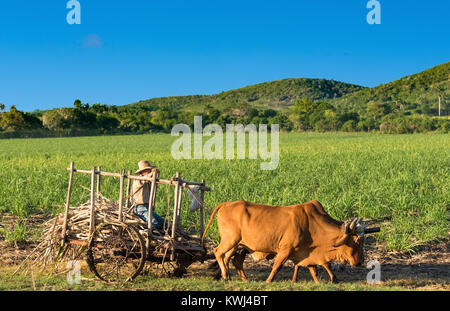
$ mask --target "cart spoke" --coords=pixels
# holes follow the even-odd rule
[[[98,227],[90,241],[88,248],[88,264],[92,271],[102,280],[113,282],[118,282],[130,280],[137,276],[142,269],[145,263],[145,245],[142,238],[136,229],[126,224],[103,224]]]

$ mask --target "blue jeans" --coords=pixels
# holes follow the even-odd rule
[[[147,217],[148,215],[148,205],[136,205],[134,209],[135,210],[135,214],[147,223],[148,221]],[[164,219],[157,214],[153,211],[152,212],[152,228],[157,228],[155,229],[163,230],[164,223]]]

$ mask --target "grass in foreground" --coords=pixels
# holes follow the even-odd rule
[[[87,273],[82,274],[80,285],[68,285],[65,274],[57,276],[50,275],[37,272],[25,274],[21,273],[12,276],[14,269],[10,268],[2,268],[2,272],[0,275],[0,291],[12,290],[17,291],[62,291],[66,290],[79,291],[121,291],[125,290],[166,291],[355,291],[404,290],[411,289],[411,287],[393,286],[388,284],[372,285],[363,282],[341,283],[337,284],[325,283],[316,284],[311,281],[300,281],[296,283],[285,280],[276,281],[272,283],[268,284],[262,281],[251,281],[245,282],[238,280],[226,281],[215,281],[208,277],[194,277],[177,279],[175,278],[165,278],[149,276],[139,276],[135,281],[122,284],[108,284],[93,278],[91,274]]]

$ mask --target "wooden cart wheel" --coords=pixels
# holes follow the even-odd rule
[[[177,252],[177,257],[174,262],[168,261],[163,261],[161,265],[161,274],[162,274],[169,277],[180,278],[184,276],[187,272],[187,268],[195,261],[190,254],[184,253],[180,251],[181,252]]]
[[[98,278],[107,282],[124,282],[132,280],[141,272],[145,264],[146,256],[146,249],[144,241],[138,230],[133,226],[122,223],[103,223],[98,226],[88,241],[87,262],[90,269]]]
[[[187,271],[186,267],[182,266],[175,262],[166,261],[160,264],[159,265],[159,275],[164,277],[175,278],[181,278]]]

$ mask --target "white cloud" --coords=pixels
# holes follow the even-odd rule
[[[95,34],[90,34],[84,38],[82,42],[82,46],[86,48],[102,48],[103,46],[103,41],[101,37],[99,35]]]

